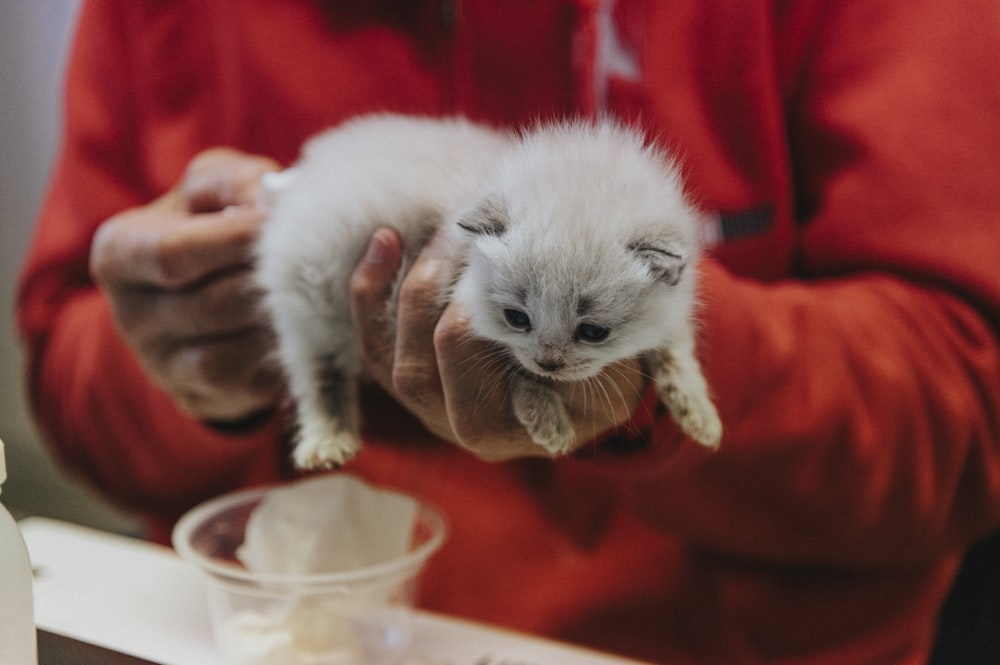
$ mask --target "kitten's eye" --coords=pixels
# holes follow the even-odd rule
[[[526,332],[531,330],[531,324],[529,316],[525,312],[514,309],[504,309],[503,312],[507,323],[516,329]]]
[[[604,341],[608,336],[610,332],[608,328],[594,324],[586,323],[581,323],[577,329],[577,337],[580,341],[592,343],[598,343]]]
[[[515,309],[504,309],[503,312],[507,323],[518,330],[527,331],[531,330],[531,322],[529,316],[523,311]]]

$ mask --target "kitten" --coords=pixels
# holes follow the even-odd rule
[[[615,361],[643,355],[662,399],[683,430],[706,447],[717,447],[722,428],[694,353],[692,310],[695,303],[696,213],[685,198],[677,169],[636,132],[609,121],[547,124],[514,137],[458,119],[439,120],[377,114],[352,120],[309,141],[300,160],[276,194],[259,242],[257,278],[278,339],[278,355],[297,405],[298,435],[294,461],[303,468],[343,464],[357,452],[359,422],[357,380],[360,370],[351,325],[347,283],[375,228],[389,225],[401,234],[406,255],[401,275],[429,237],[443,225],[453,262],[451,281],[441,284],[441,303],[457,299],[468,314],[473,333],[504,348],[513,366],[509,387],[514,413],[536,443],[555,455],[569,452],[576,435],[552,381],[588,381]]]

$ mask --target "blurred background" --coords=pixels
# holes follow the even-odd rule
[[[0,499],[15,516],[42,515],[123,533],[137,532],[134,520],[114,509],[55,464],[48,455],[28,414],[23,387],[22,351],[13,320],[16,278],[31,235],[31,228],[48,179],[60,138],[62,84],[65,60],[80,0],[0,0],[0,437],[5,443],[8,475]]]

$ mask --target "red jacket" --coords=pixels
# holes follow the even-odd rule
[[[88,245],[97,225],[121,209],[144,204],[172,186],[196,151],[223,143],[291,162],[305,137],[360,111],[453,112],[508,125],[543,117],[606,111],[640,121],[681,156],[691,190],[704,208],[718,213],[705,232],[718,243],[702,264],[702,356],[727,432],[716,455],[682,439],[668,417],[640,408],[635,441],[605,441],[570,459],[490,465],[436,442],[387,399],[372,398],[368,446],[350,468],[369,478],[427,496],[448,512],[453,534],[424,579],[424,606],[667,663],[917,664],[927,655],[938,607],[964,547],[1000,522],[1000,112],[1000,20],[992,0],[806,0],[763,2],[740,0],[618,0],[612,17],[604,0],[379,0],[328,2],[293,0],[92,1],[84,4],[68,79],[66,140],[20,284],[19,320],[28,350],[33,407],[60,458],[124,505],[143,511],[164,531],[183,509],[225,490],[291,475],[278,419],[248,437],[229,438],[184,417],[148,381],[114,330],[106,302],[87,276]]]

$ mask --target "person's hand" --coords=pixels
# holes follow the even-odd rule
[[[427,246],[405,276],[400,290],[395,335],[384,319],[385,308],[401,258],[400,238],[388,228],[374,232],[367,252],[351,278],[352,309],[358,344],[367,373],[436,435],[454,443],[484,460],[499,461],[528,456],[549,456],[548,452],[533,442],[513,414],[507,388],[511,367],[492,343],[472,337],[467,317],[455,302],[441,310],[437,302],[438,287],[446,264],[435,240]],[[628,420],[641,399],[647,380],[637,359],[614,364],[591,381],[558,387],[576,429],[577,447],[608,428]]]
[[[259,185],[262,174],[279,169],[276,163],[268,159],[221,148],[207,151],[194,158],[176,188],[144,207],[124,211],[103,223],[95,235],[90,254],[90,274],[108,299],[119,334],[136,354],[149,377],[172,397],[180,409],[195,417],[221,426],[247,420],[277,404],[282,388],[278,374],[265,360],[274,343],[258,304],[259,296],[250,279],[253,245],[266,213],[259,204]]]

